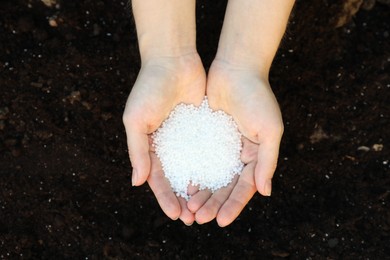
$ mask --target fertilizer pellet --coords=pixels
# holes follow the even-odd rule
[[[155,148],[156,154],[160,160],[165,175],[169,181],[174,192],[187,200],[190,198],[187,191],[189,185],[198,186],[200,190],[208,189],[214,192],[219,189],[228,185],[232,180],[236,174],[240,174],[243,168],[243,164],[240,159],[240,155],[242,147],[241,139],[241,135],[236,124],[231,116],[222,111],[214,111],[209,107],[207,98],[206,96],[199,108],[193,105],[180,104],[175,107],[168,117],[157,131],[153,133],[153,145]]]

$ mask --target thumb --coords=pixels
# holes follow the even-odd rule
[[[262,195],[267,196],[271,196],[272,186],[272,178],[276,169],[279,151],[279,147],[280,143],[279,141],[265,141],[259,145],[258,155],[258,159],[257,164],[255,170],[255,180],[257,189]]]
[[[133,129],[126,128],[127,140],[129,155],[133,170],[132,177],[132,185],[137,186],[142,185],[147,179],[149,175],[151,165],[149,153],[149,146],[148,135],[143,133],[137,132]]]

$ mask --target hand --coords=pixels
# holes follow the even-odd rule
[[[161,165],[151,146],[149,135],[156,130],[167,117],[172,109],[179,103],[183,103],[199,105],[202,101],[205,94],[205,86],[206,78],[203,66],[198,54],[192,53],[178,57],[164,57],[151,59],[144,63],[140,71],[135,84],[132,89],[127,102],[123,117],[123,121],[125,126],[130,159],[133,167],[132,180],[132,184],[136,186],[141,185],[147,181],[155,195],[159,204],[166,215],[172,219],[180,218],[185,224],[192,224],[194,220],[194,214],[188,210],[186,202],[183,198],[179,198],[174,194],[168,181],[164,176]]]
[[[246,165],[240,176],[235,178],[229,186],[221,189],[212,194],[208,191],[200,191],[192,196],[187,205],[190,210],[195,213],[195,219],[199,224],[211,221],[215,218],[220,226],[229,225],[239,214],[257,190],[264,196],[271,196],[271,181],[276,167],[280,142],[283,131],[283,122],[278,104],[269,84],[266,76],[262,76],[258,71],[232,65],[216,59],[210,69],[207,84],[207,93],[210,106],[215,110],[222,110],[233,116],[243,136],[243,148],[241,159]]]

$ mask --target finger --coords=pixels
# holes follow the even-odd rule
[[[212,194],[210,190],[201,190],[194,194],[192,195],[190,199],[187,203],[187,206],[190,211],[194,213],[200,209],[204,204],[211,196]]]
[[[151,134],[149,134],[148,137],[149,151],[154,152],[155,152],[155,148],[153,144],[153,138]]]
[[[238,181],[230,195],[228,199],[223,205],[219,211],[217,217],[217,222],[219,226],[224,227],[228,225],[234,221],[238,216],[251,198],[252,198],[256,191],[254,176],[255,162],[252,162],[245,166],[238,180]]]
[[[257,160],[257,156],[258,150],[259,145],[255,143],[244,137],[242,139],[242,146],[243,146],[240,159],[244,164],[248,164],[250,162]]]
[[[199,190],[199,186],[197,185],[195,186],[191,184],[189,184],[187,188],[187,194],[190,196],[192,196],[196,194]]]
[[[151,152],[150,155],[152,162],[151,167],[151,171],[147,181],[151,189],[156,197],[159,204],[164,213],[170,218],[174,220],[178,219],[181,214],[181,206],[176,195],[173,192],[169,182],[165,176],[162,169],[161,164],[156,155]]]
[[[132,179],[132,185],[137,186],[141,185],[145,182],[148,177],[150,170],[150,165],[149,146],[148,135],[136,131],[127,127],[126,128],[127,140],[129,155],[133,170]]]
[[[192,225],[195,219],[194,215],[187,207],[187,202],[184,198],[180,197],[179,196],[178,200],[180,204],[181,208],[180,220],[182,220],[184,224],[188,226]]]
[[[259,146],[258,155],[258,159],[257,164],[255,170],[255,181],[257,189],[262,195],[267,196],[271,196],[272,186],[272,178],[276,169],[279,151],[280,139],[275,141],[269,141],[261,142]]]
[[[219,190],[215,191],[202,207],[197,211],[195,215],[195,219],[198,224],[201,224],[209,222],[215,218],[217,216],[218,212],[222,206],[228,198],[237,182],[238,178],[238,175],[236,175],[230,184],[226,187],[220,188]]]

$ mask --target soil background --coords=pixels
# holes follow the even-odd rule
[[[170,221],[162,212],[147,185],[136,188],[131,187],[131,167],[128,160],[124,129],[121,120],[124,105],[140,66],[135,30],[130,9],[126,1],[64,1],[50,7],[37,0],[2,0],[0,7],[0,259],[284,259],[390,259],[390,144],[389,140],[390,62],[390,7],[383,1],[367,1],[354,11],[345,9],[344,3],[357,1],[333,1],[327,0],[297,1],[288,29],[274,62],[270,79],[284,116],[285,132],[281,145],[279,166],[275,174],[272,198],[265,198],[257,193],[236,221],[226,228],[219,228],[215,222],[187,227],[179,221]],[[197,5],[198,47],[207,70],[215,54],[227,1],[198,0]]]

